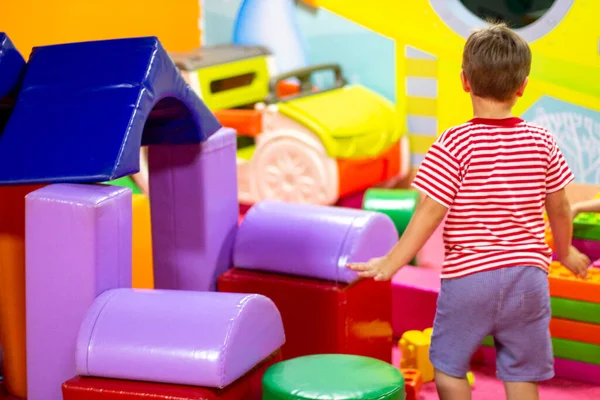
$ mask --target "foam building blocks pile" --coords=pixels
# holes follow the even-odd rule
[[[62,44],[34,48],[27,64],[4,33],[0,35],[0,113],[3,130],[0,134],[0,272],[3,278],[1,318],[4,356],[4,386],[13,396],[35,400],[85,400],[153,398],[260,399],[264,370],[283,358],[284,328],[290,329],[290,313],[298,310],[288,302],[303,302],[303,295],[315,293],[319,299],[298,318],[300,334],[319,336],[325,327],[339,327],[350,319],[358,321],[347,338],[338,330],[328,334],[327,349],[375,355],[391,342],[391,310],[367,311],[353,297],[372,292],[375,300],[389,304],[389,289],[360,281],[342,265],[386,253],[398,237],[392,221],[385,215],[360,210],[342,211],[323,206],[315,208],[258,204],[238,233],[238,216],[235,131],[223,127],[184,80],[156,37]],[[132,290],[132,208],[136,203],[130,189],[96,183],[119,179],[138,171],[141,145],[149,146],[150,194],[154,290]],[[240,293],[217,293],[217,277],[237,277],[237,271],[249,273],[253,278],[241,278]],[[319,352],[319,340],[305,347],[291,330],[290,351]],[[273,293],[274,301],[254,290],[255,280]],[[250,269],[231,270],[234,252],[240,264]],[[322,282],[305,283],[318,270]],[[294,227],[296,215],[309,222]],[[320,305],[331,314],[321,320]]]

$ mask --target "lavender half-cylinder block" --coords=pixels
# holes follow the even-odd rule
[[[254,205],[245,216],[236,236],[234,255],[234,265],[239,268],[314,278],[337,282],[350,283],[358,279],[357,273],[347,268],[347,264],[353,262],[364,262],[374,257],[384,256],[398,241],[398,234],[393,222],[388,216],[380,213],[347,208],[288,203],[272,201],[264,201]]]
[[[155,287],[159,289],[200,290],[215,290],[217,277],[231,267],[234,238],[238,224],[239,208],[237,196],[236,133],[233,129],[222,128],[201,145],[150,146],[149,151],[150,195],[151,208]]]
[[[130,189],[101,185],[54,184],[32,192],[26,198],[26,332],[28,400],[62,400],[61,384],[75,374],[75,348],[79,328],[88,309],[99,295],[109,289],[131,287],[132,257],[132,201]]]
[[[274,303],[265,296],[254,294],[159,290],[116,289],[102,294],[89,310],[82,324],[77,341],[76,371],[80,375],[119,379],[136,380],[217,388],[223,388],[239,378],[281,347],[285,340],[281,317]]]

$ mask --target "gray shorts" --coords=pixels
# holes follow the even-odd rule
[[[549,326],[551,316],[549,288],[547,274],[538,267],[510,267],[477,273],[460,278],[443,280],[437,306],[430,351],[430,359],[435,368],[451,376],[464,377],[468,371],[471,359],[474,353],[481,345],[484,338],[489,335],[493,335],[497,354],[497,378],[507,382],[535,382],[549,379],[554,376],[554,361]]]

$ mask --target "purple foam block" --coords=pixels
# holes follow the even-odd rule
[[[75,344],[80,325],[88,308],[101,293],[112,288],[131,287],[132,255],[132,201],[130,189],[101,185],[56,184],[45,187],[29,194],[26,198],[26,330],[28,400],[62,400],[61,384],[75,374]]]
[[[200,290],[216,290],[216,278],[231,266],[234,237],[238,225],[239,207],[237,197],[236,135],[234,130],[223,128],[208,139],[205,143],[197,145],[151,146],[149,152],[150,193],[155,287],[161,289]]]
[[[600,259],[600,241],[596,241],[580,239],[573,239],[572,242],[573,246],[577,248],[580,251],[585,254],[592,260]]]
[[[554,362],[555,376],[558,377],[583,382],[600,385],[600,366],[576,361],[563,359],[559,358],[555,358]],[[479,361],[483,363],[484,365],[495,366],[496,362],[496,350],[491,347],[482,346],[479,350],[482,357]]]
[[[240,268],[287,274],[339,282],[350,283],[357,279],[357,273],[347,268],[347,263],[367,261],[371,258],[385,255],[395,244],[398,239],[397,231],[391,219],[384,214],[355,209],[268,201],[264,201],[253,206],[245,216],[237,234],[234,252],[234,264]]]
[[[222,388],[239,378],[283,345],[285,340],[281,317],[274,303],[264,295],[183,291],[118,289],[107,292],[100,296],[89,310],[82,324],[77,341],[77,374],[90,376]]]

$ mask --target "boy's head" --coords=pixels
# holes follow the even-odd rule
[[[468,38],[464,48],[462,68],[463,88],[475,96],[501,102],[506,102],[514,100],[516,96],[522,96],[529,75],[532,55],[527,42],[504,24],[494,24],[487,27],[473,32]]]

